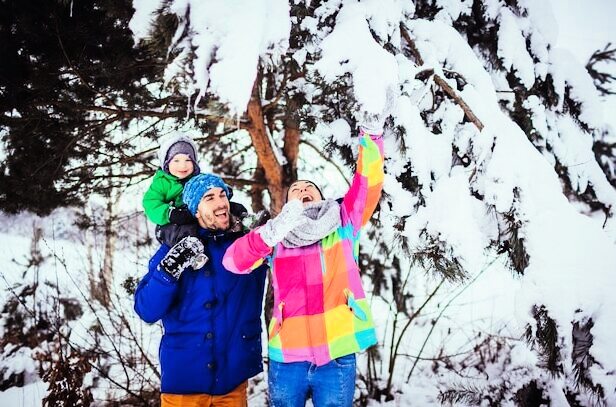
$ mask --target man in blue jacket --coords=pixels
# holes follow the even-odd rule
[[[262,371],[261,344],[261,312],[266,270],[265,264],[251,274],[241,275],[231,273],[222,266],[222,258],[228,246],[245,233],[229,201],[230,189],[219,177],[209,174],[201,174],[192,178],[184,187],[183,201],[198,221],[198,238],[186,237],[172,247],[163,244],[149,262],[149,271],[140,282],[135,293],[135,310],[144,321],[150,323],[162,320],[164,331],[159,350],[161,369],[161,407],[180,406],[246,406],[246,380]]]

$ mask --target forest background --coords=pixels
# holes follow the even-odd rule
[[[616,138],[614,123],[615,34],[601,35],[603,17],[615,11],[610,1],[587,2],[584,11],[559,1],[506,0],[220,1],[161,0],[157,1],[98,0],[90,2],[44,1],[3,1],[0,16],[0,135],[2,139],[0,173],[0,353],[0,405],[155,406],[158,401],[157,349],[162,327],[142,323],[132,311],[132,292],[156,246],[152,228],[141,212],[139,201],[156,166],[156,149],[165,137],[177,131],[193,135],[199,144],[202,170],[221,174],[236,191],[236,199],[254,211],[280,211],[285,187],[298,176],[315,180],[329,197],[343,195],[353,170],[358,112],[383,109],[387,89],[396,88],[396,107],[387,122],[385,195],[362,240],[361,264],[379,333],[379,345],[360,356],[355,404],[428,405],[616,405],[616,355],[612,352],[616,328],[616,219]],[[263,374],[251,381],[250,405],[268,404]]]

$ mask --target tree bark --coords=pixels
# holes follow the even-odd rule
[[[251,138],[259,162],[263,169],[268,191],[270,196],[270,211],[274,214],[278,214],[284,203],[284,199],[283,172],[282,167],[277,158],[272,144],[268,135],[261,103],[259,84],[261,80],[261,75],[257,75],[253,88],[252,95],[248,105],[247,114],[250,121],[247,128]]]
[[[265,209],[263,201],[263,192],[265,189],[264,171],[262,165],[258,161],[253,177],[255,184],[252,185],[249,192],[251,200],[252,212],[257,213]]]
[[[285,131],[283,152],[287,160],[287,164],[285,170],[287,184],[284,185],[285,189],[294,181],[297,179],[297,162],[299,153],[300,135],[299,125],[297,117],[297,112],[299,108],[297,101],[290,97],[287,104],[287,113],[284,122]]]

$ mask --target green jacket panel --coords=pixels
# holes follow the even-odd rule
[[[156,171],[150,186],[144,195],[142,202],[147,218],[156,224],[161,225],[165,225],[169,223],[169,208],[173,206],[177,207],[183,205],[182,198],[183,185],[178,178],[160,169]]]

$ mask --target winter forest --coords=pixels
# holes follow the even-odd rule
[[[583,61],[556,40],[561,27],[555,16],[556,0],[95,0],[88,2],[62,0],[0,1],[0,406],[155,406],[160,404],[158,349],[163,326],[142,322],[133,310],[135,289],[157,247],[153,224],[145,218],[140,201],[157,166],[158,146],[177,132],[190,135],[198,145],[201,171],[220,175],[234,190],[234,199],[255,214],[267,209],[274,217],[284,204],[286,189],[296,179],[312,179],[328,197],[341,197],[350,185],[358,149],[357,127],[362,112],[380,112],[394,97],[384,134],[385,172],[383,196],[360,241],[360,269],[377,329],[378,344],[357,356],[356,406],[616,406],[616,132],[614,111],[606,108],[616,92],[616,44],[602,43]],[[267,380],[262,373],[248,382],[248,405],[268,406]],[[268,313],[263,313],[263,338],[266,345]]]

